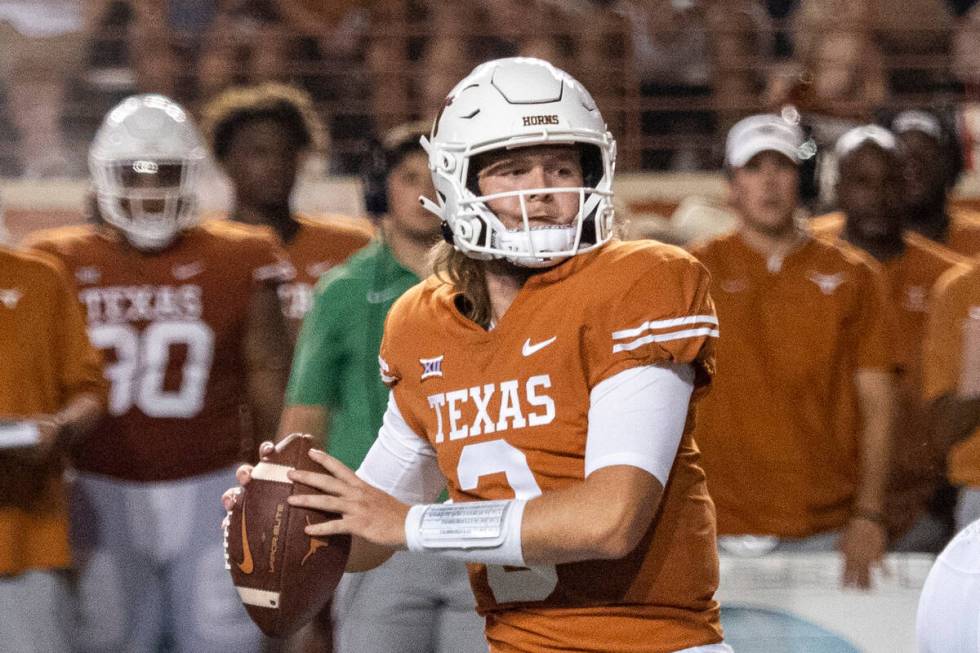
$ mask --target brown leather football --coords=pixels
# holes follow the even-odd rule
[[[292,469],[326,472],[308,457],[308,451],[316,444],[311,436],[295,433],[279,442],[272,453],[264,458],[253,468],[252,477],[231,513],[225,531],[225,556],[236,588],[249,615],[265,634],[276,637],[289,635],[311,620],[329,601],[344,571],[350,548],[350,536],[312,537],[303,532],[307,524],[337,518],[336,514],[320,512],[288,505],[287,498],[292,494],[320,493],[317,489],[292,482],[286,475]]]

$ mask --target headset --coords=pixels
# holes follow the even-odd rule
[[[375,221],[388,212],[387,179],[391,171],[410,153],[423,150],[419,141],[421,137],[428,134],[430,130],[429,123],[417,121],[402,124],[388,131],[380,138],[373,138],[368,142],[367,151],[361,171],[362,192],[365,209],[370,218]]]

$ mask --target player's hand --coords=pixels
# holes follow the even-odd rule
[[[887,531],[880,522],[856,516],[851,518],[840,539],[839,546],[844,558],[843,586],[847,587],[852,586],[864,589],[871,589],[871,570],[876,567],[883,569],[882,561],[887,545]]]
[[[34,445],[6,450],[13,457],[30,464],[40,464],[46,462],[55,450],[61,432],[62,426],[52,415],[35,415],[29,419],[36,425],[38,432],[38,442]]]
[[[224,492],[221,498],[222,505],[226,511],[230,512],[236,504],[244,486],[251,480],[251,473],[254,466],[247,464],[243,464],[236,469],[236,479],[239,484],[237,487],[230,488]],[[259,450],[260,459],[270,454],[276,445],[270,441],[265,441],[260,445]]]
[[[294,470],[288,473],[292,480],[321,490],[324,494],[291,495],[287,501],[292,505],[328,512],[339,513],[342,517],[310,525],[305,530],[310,536],[327,536],[337,534],[349,534],[375,544],[394,549],[406,549],[404,526],[409,507],[382,491],[361,480],[354,472],[337,459],[317,449],[310,449],[309,454],[312,459],[323,467],[327,473],[322,473]]]

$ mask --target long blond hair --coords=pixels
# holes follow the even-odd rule
[[[492,318],[492,308],[486,280],[486,262],[472,258],[461,252],[447,242],[443,241],[435,245],[430,252],[430,259],[433,272],[441,281],[450,285],[462,294],[465,301],[464,314],[481,326],[488,327]]]

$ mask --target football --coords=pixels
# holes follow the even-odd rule
[[[315,444],[312,436],[296,433],[280,441],[270,455],[266,456],[253,468],[252,479],[245,487],[225,524],[225,556],[234,584],[249,615],[265,634],[275,637],[284,637],[298,630],[326,605],[343,574],[350,548],[350,536],[312,537],[303,532],[307,525],[339,516],[288,505],[287,498],[293,494],[319,493],[317,489],[292,482],[287,476],[288,471],[295,469],[325,472],[309,458],[308,452]]]

